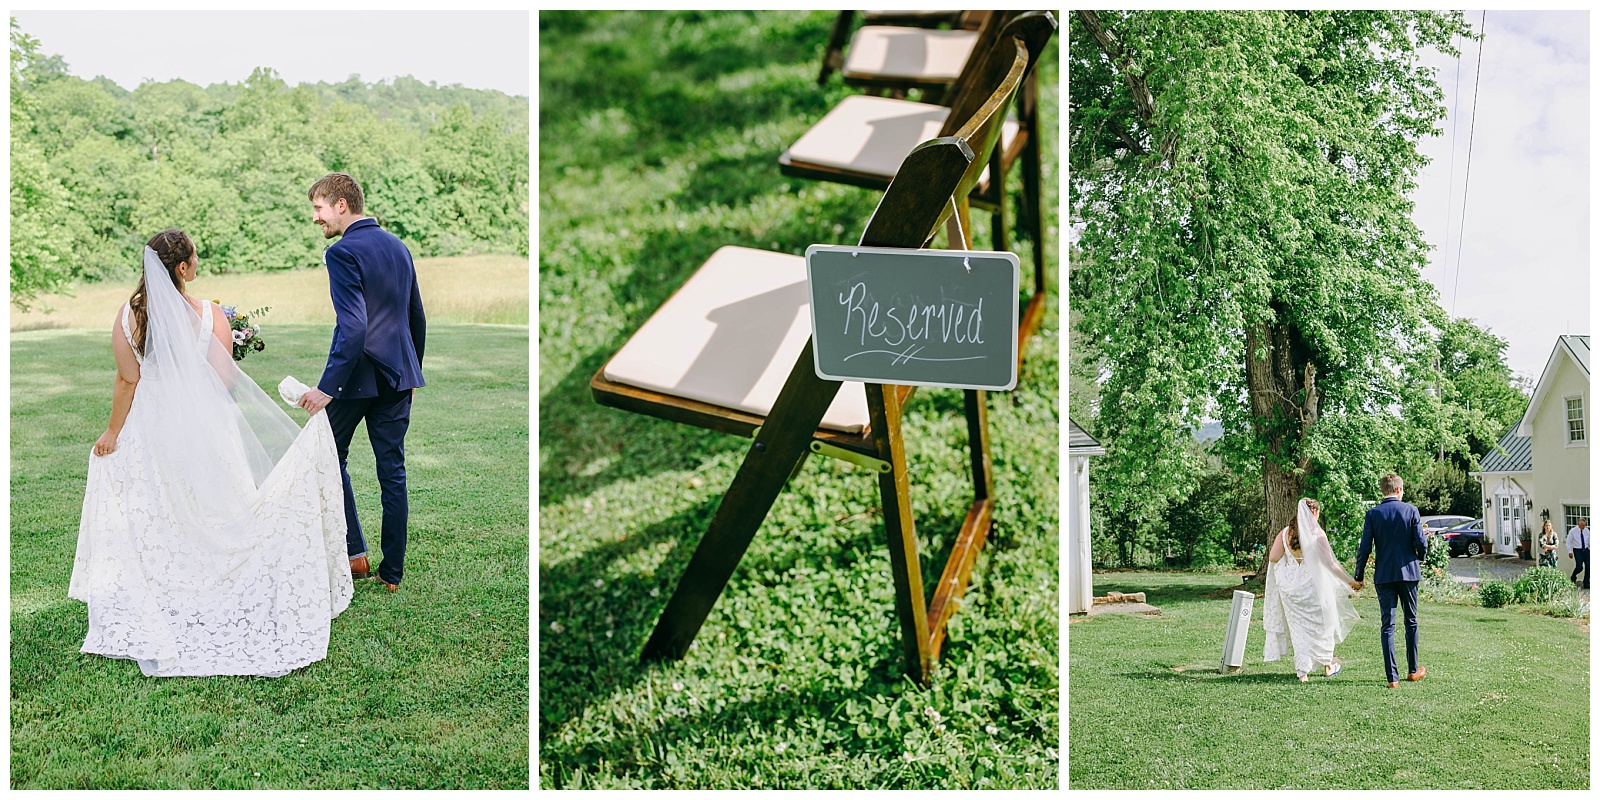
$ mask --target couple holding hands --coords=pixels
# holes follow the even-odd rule
[[[1363,578],[1369,557],[1375,554],[1374,582],[1380,604],[1382,649],[1389,688],[1397,688],[1400,679],[1394,647],[1395,613],[1397,606],[1403,613],[1407,654],[1407,681],[1422,680],[1427,670],[1418,663],[1417,597],[1421,573],[1420,560],[1427,553],[1427,543],[1417,507],[1403,501],[1404,485],[1401,477],[1389,472],[1378,481],[1384,499],[1366,513],[1353,579],[1340,565],[1319,522],[1320,505],[1309,497],[1299,500],[1296,519],[1275,537],[1269,551],[1263,624],[1267,634],[1263,661],[1271,662],[1291,653],[1299,681],[1307,683],[1309,673],[1319,666],[1326,678],[1339,674],[1343,664],[1333,655],[1334,647],[1345,638],[1358,617],[1350,597],[1364,586]]]

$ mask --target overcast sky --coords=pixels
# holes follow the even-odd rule
[[[22,31],[39,39],[44,53],[63,56],[72,75],[90,79],[102,74],[130,91],[144,81],[181,79],[200,85],[243,82],[258,65],[272,68],[289,84],[344,81],[353,74],[370,83],[407,74],[422,81],[529,96],[529,13],[521,11],[469,11],[449,12],[303,10],[279,12],[243,11],[11,11]]]
[[[1440,67],[1437,77],[1452,111],[1441,136],[1423,143],[1422,150],[1434,159],[1421,176],[1413,218],[1435,247],[1425,276],[1439,287],[1442,307],[1460,317],[1469,317],[1509,342],[1508,361],[1512,369],[1536,381],[1559,334],[1590,334],[1590,190],[1589,13],[1564,11],[1531,12],[1488,11],[1469,175],[1467,171],[1469,135],[1474,124],[1473,93],[1480,42],[1461,42],[1459,101],[1456,97],[1456,59],[1435,54],[1424,62]],[[1466,18],[1477,30],[1482,11],[1467,11]],[[1462,226],[1462,195],[1466,196],[1464,230]]]

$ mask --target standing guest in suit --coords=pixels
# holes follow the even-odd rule
[[[403,575],[408,509],[404,449],[414,390],[424,385],[421,367],[425,336],[425,319],[412,256],[404,244],[364,214],[363,190],[348,174],[332,173],[314,182],[308,193],[314,209],[314,221],[321,226],[326,238],[342,237],[324,252],[337,319],[328,360],[319,384],[306,392],[299,405],[314,414],[326,407],[337,447],[343,483],[350,563],[353,577],[366,578],[371,572],[347,467],[348,450],[356,425],[365,420],[381,488],[382,524],[380,541],[383,558],[376,575],[390,592],[397,591]]]
[[[1590,537],[1587,527],[1587,518],[1580,518],[1576,526],[1569,530],[1566,543],[1567,548],[1574,560],[1574,570],[1571,577],[1575,584],[1579,583],[1578,577],[1579,571],[1583,573],[1581,587],[1585,589],[1590,588]]]
[[[1368,557],[1375,552],[1374,582],[1381,610],[1381,642],[1389,688],[1397,688],[1399,678],[1394,648],[1394,614],[1397,603],[1404,613],[1408,667],[1407,680],[1418,681],[1425,676],[1426,670],[1418,664],[1417,590],[1421,577],[1419,560],[1427,553],[1427,542],[1416,506],[1403,502],[1403,482],[1397,474],[1389,473],[1380,478],[1379,487],[1384,499],[1367,512],[1357,556],[1355,576],[1358,588],[1362,583]]]

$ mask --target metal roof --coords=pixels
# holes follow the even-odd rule
[[[1585,335],[1566,335],[1561,337],[1583,370],[1586,377],[1590,374],[1590,362],[1589,358],[1590,350],[1589,336]]]
[[[1516,436],[1518,426],[1514,424],[1499,440],[1497,449],[1492,450],[1481,459],[1479,471],[1483,473],[1504,473],[1531,472],[1533,468],[1533,456],[1531,446],[1531,437]]]
[[[1101,444],[1069,418],[1069,455],[1103,455],[1105,451]]]

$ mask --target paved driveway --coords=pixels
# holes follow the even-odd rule
[[[1475,587],[1484,579],[1497,579],[1507,581],[1513,581],[1527,569],[1536,566],[1536,562],[1523,560],[1515,557],[1483,555],[1475,557],[1450,558],[1450,570],[1456,581]]]
[[[1533,561],[1526,561],[1516,557],[1484,555],[1475,557],[1450,558],[1450,570],[1455,580],[1469,586],[1477,587],[1484,579],[1497,579],[1512,582],[1527,569],[1537,564]],[[1585,590],[1581,594],[1586,602],[1589,597],[1589,591]]]

